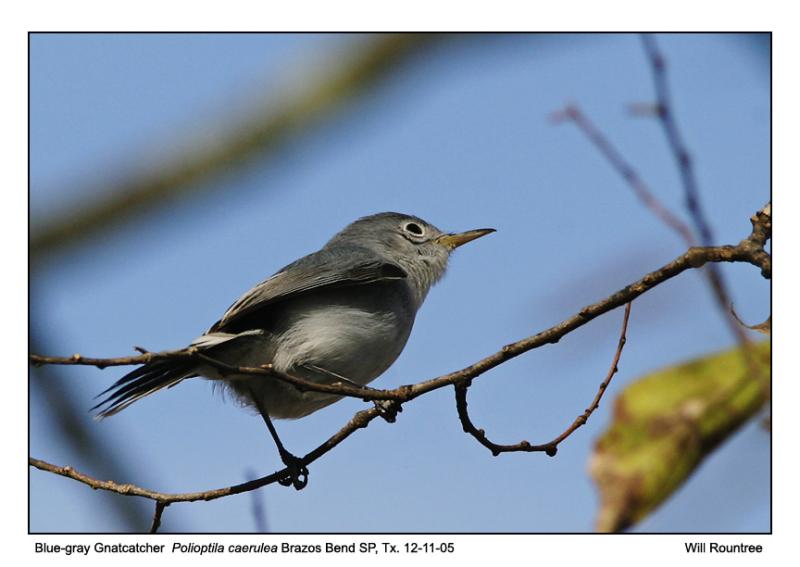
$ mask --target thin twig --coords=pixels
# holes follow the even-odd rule
[[[591,404],[582,414],[578,416],[570,427],[550,443],[555,447],[572,434],[576,430],[587,422],[592,413],[599,407],[601,400],[613,377],[618,371],[618,364],[620,360],[623,349],[627,341],[626,334],[631,310],[632,302],[629,302],[626,306],[623,318],[622,326],[615,355],[605,379],[601,383],[597,392]]]
[[[658,49],[654,38],[648,34],[643,34],[643,44],[652,70],[657,102],[647,107],[658,117],[679,170],[685,196],[686,206],[703,246],[710,247],[713,241],[712,231],[700,204],[698,186],[690,155],[678,128],[674,116],[666,73],[666,62]],[[567,120],[574,122],[632,188],[640,200],[659,218],[678,233],[689,246],[694,246],[695,240],[690,228],[660,203],[631,165],[611,143],[607,137],[584,115],[576,105],[571,104],[552,115],[556,122]],[[729,311],[732,302],[720,270],[714,265],[709,265],[705,272],[716,301],[730,330],[741,346],[751,375],[767,387],[768,381],[764,380],[752,354],[752,343]],[[762,268],[762,274],[768,279],[771,275],[771,261],[768,254],[763,250],[767,237],[760,242],[759,259],[762,266],[769,265],[768,269]],[[769,222],[768,235],[771,230],[771,218],[769,205],[756,215],[766,212]]]
[[[571,120],[595,146],[612,166],[629,185],[636,195],[643,203],[649,209],[670,228],[678,233],[688,246],[695,246],[697,243],[689,227],[679,218],[674,214],[657,198],[634,168],[612,144],[608,138],[603,134],[575,104],[568,104],[565,108],[552,114],[552,119],[556,122]]]
[[[666,71],[666,61],[658,48],[655,38],[652,34],[642,34],[642,43],[651,68],[656,96],[656,113],[669,146],[678,167],[685,196],[686,207],[700,236],[700,241],[703,246],[710,246],[713,241],[713,235],[700,201],[698,186],[690,154],[676,123]],[[726,283],[719,269],[711,264],[705,271],[719,308],[730,330],[740,345],[751,376],[767,388],[770,382],[764,379],[757,363],[754,358],[750,339],[730,313],[731,302]]]
[[[155,509],[149,533],[157,533],[158,530],[161,524],[161,520],[164,509],[169,506],[168,502],[157,500],[155,504]]]
[[[186,493],[164,493],[144,488],[131,484],[120,484],[113,481],[103,481],[80,472],[69,466],[59,466],[29,456],[29,465],[41,470],[76,480],[96,490],[103,490],[123,495],[137,496],[169,504],[179,502],[208,501],[231,495],[247,492],[276,482],[291,472],[286,468],[266,476],[239,484],[217,489]],[[301,459],[304,465],[308,465],[330,451],[357,430],[365,427],[381,413],[375,408],[359,411],[344,427],[318,447]]]
[[[622,327],[615,354],[610,368],[590,405],[582,414],[578,416],[568,428],[554,439],[544,444],[534,445],[525,440],[513,445],[497,444],[488,439],[483,429],[478,429],[471,420],[468,413],[467,392],[470,383],[459,382],[455,386],[457,412],[463,428],[465,432],[470,434],[481,444],[489,449],[494,456],[507,452],[543,452],[552,457],[557,454],[558,445],[566,439],[587,422],[592,413],[599,407],[600,402],[614,375],[618,370],[618,364],[624,347],[626,343],[626,335],[632,302],[629,302],[626,306],[623,318]]]
[[[81,365],[94,366],[100,369],[108,367],[144,364],[160,360],[200,360],[214,367],[224,375],[241,375],[270,376],[293,385],[301,391],[313,391],[368,400],[398,400],[398,394],[392,391],[378,390],[364,386],[359,388],[342,383],[330,384],[318,383],[288,374],[277,369],[270,363],[257,367],[234,366],[208,356],[193,348],[178,351],[150,352],[140,355],[110,358],[98,358],[86,357],[76,353],[69,357],[56,357],[31,354],[28,359],[35,367],[46,364],[59,365]]]
[[[763,334],[770,335],[771,333],[771,315],[763,322],[758,324],[753,325],[749,325],[744,322],[739,316],[734,309],[733,305],[731,305],[730,310],[732,315],[741,326],[745,328],[759,332]]]
[[[700,236],[700,243],[705,246],[710,246],[713,241],[712,231],[704,215],[700,201],[698,187],[692,164],[692,160],[675,121],[666,73],[666,62],[657,47],[654,36],[648,34],[642,34],[642,40],[652,71],[656,95],[656,114],[664,130],[667,140],[677,164],[683,184],[687,209]]]

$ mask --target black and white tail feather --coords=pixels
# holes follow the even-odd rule
[[[97,397],[109,395],[90,410],[99,410],[95,418],[101,419],[116,414],[138,400],[161,389],[171,387],[176,385],[186,378],[197,376],[193,371],[196,364],[192,361],[167,359],[153,361],[145,364],[122,377],[107,389],[100,393]]]
[[[109,394],[106,398],[93,407],[89,411],[100,410],[95,416],[100,419],[116,414],[138,400],[164,388],[173,387],[185,379],[200,376],[197,361],[189,360],[184,357],[169,358],[168,354],[185,355],[191,351],[205,352],[214,357],[216,351],[213,347],[237,345],[261,334],[262,330],[252,330],[239,333],[209,332],[195,339],[187,349],[157,353],[168,356],[147,363],[125,375],[101,393],[96,398]]]

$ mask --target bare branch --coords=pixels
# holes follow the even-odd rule
[[[742,327],[759,332],[763,334],[770,335],[771,333],[771,315],[763,322],[758,324],[752,325],[748,325],[739,317],[734,308],[731,304],[730,310],[731,314]]]
[[[67,379],[70,374],[57,367],[32,368],[29,377],[31,404],[38,398],[38,405],[31,405],[31,412],[37,407],[46,409],[47,418],[52,421],[54,435],[51,441],[65,450],[69,449],[78,461],[103,478],[125,478],[129,467],[134,465],[135,458],[127,452],[127,446],[102,435],[99,429],[84,419],[85,407],[78,397],[70,394],[72,384]],[[123,531],[139,530],[149,520],[147,511],[124,499],[114,498],[109,500],[110,512],[116,515],[121,522],[120,526]],[[29,326],[29,348],[35,352],[48,350],[47,334],[41,325],[32,319]]]
[[[526,439],[514,445],[505,445],[497,444],[488,439],[483,429],[478,429],[472,422],[468,414],[467,393],[470,382],[460,382],[455,385],[457,411],[464,431],[470,434],[491,451],[494,456],[504,452],[543,452],[552,457],[557,454],[558,445],[566,439],[587,422],[592,413],[598,408],[603,395],[618,369],[618,365],[626,340],[626,335],[632,302],[626,304],[621,332],[616,351],[610,368],[597,393],[588,408],[574,420],[572,424],[561,434],[549,442],[538,445],[532,445]]]
[[[175,359],[198,359],[213,366],[225,375],[244,375],[269,376],[294,385],[298,390],[328,393],[367,400],[396,400],[402,397],[395,392],[375,389],[364,386],[359,388],[342,383],[329,384],[317,383],[291,375],[276,369],[270,363],[257,367],[247,367],[230,365],[203,354],[194,347],[178,351],[168,351],[157,353],[148,352],[141,355],[111,358],[99,358],[85,357],[77,353],[69,357],[55,357],[32,354],[29,356],[30,362],[36,366],[47,364],[66,365],[87,365],[103,369],[107,367],[144,364],[158,360]]]
[[[157,533],[158,530],[161,524],[161,520],[164,509],[170,504],[162,501],[156,501],[154,514],[149,532],[150,533]]]
[[[762,276],[767,279],[771,279],[771,255],[764,250],[765,245],[771,238],[771,202],[768,202],[765,206],[753,215],[750,220],[753,228],[751,234],[739,244],[740,247],[748,250],[752,258],[761,269]]]
[[[257,489],[276,482],[285,477],[290,469],[286,468],[266,476],[239,484],[222,488],[188,493],[163,493],[133,485],[100,480],[75,470],[69,466],[59,466],[29,456],[29,465],[41,470],[76,480],[94,489],[104,490],[123,495],[142,497],[166,504],[181,502],[208,501]],[[360,411],[341,429],[322,444],[300,460],[307,465],[330,451],[357,430],[365,427],[381,413],[375,408]]]
[[[758,255],[746,245],[740,244],[736,246],[694,247],[667,264],[601,300],[585,307],[573,316],[550,328],[537,334],[505,346],[499,351],[461,370],[410,386],[405,386],[411,390],[410,400],[426,392],[474,378],[512,358],[544,345],[557,343],[562,337],[601,315],[632,301],[648,291],[687,270],[699,268],[710,262],[746,262],[760,267]]]
[[[771,260],[761,246],[769,230],[770,210],[766,208],[752,217],[753,232],[736,246],[694,247],[667,264],[605,298],[585,307],[576,314],[556,325],[537,334],[507,345],[497,352],[463,369],[412,385],[401,386],[393,390],[361,390],[344,384],[326,385],[312,383],[274,371],[270,364],[262,368],[228,367],[240,374],[270,375],[290,382],[296,381],[309,389],[374,400],[393,400],[399,403],[407,402],[433,390],[452,385],[456,387],[457,396],[463,396],[459,403],[467,404],[465,394],[471,380],[508,360],[543,345],[558,342],[560,338],[601,315],[627,303],[620,343],[611,370],[590,407],[561,435],[552,441],[540,446],[519,444],[518,450],[540,450],[554,455],[556,446],[584,423],[596,408],[615,370],[625,339],[630,302],[657,286],[687,270],[699,268],[710,262],[746,262],[758,267],[767,278],[771,272]],[[58,466],[30,457],[29,466],[73,479],[91,487],[121,494],[147,498],[165,504],[215,499],[256,489],[279,481],[290,471],[286,468],[266,476],[237,485],[199,492],[170,494],[155,491],[133,485],[95,479],[68,466]],[[79,355],[64,358],[29,355],[33,364],[56,364],[105,366],[139,364],[161,357],[196,357],[196,352],[176,351],[168,353],[152,353],[114,359],[87,358]],[[303,465],[307,466],[334,448],[356,431],[365,427],[382,413],[376,406],[356,413],[342,428],[300,460]],[[205,362],[227,366],[206,357]]]
[[[586,423],[591,415],[599,406],[601,400],[613,377],[618,371],[618,366],[622,353],[624,347],[627,341],[626,337],[632,302],[630,302],[626,305],[619,339],[616,351],[610,367],[605,378],[601,383],[597,393],[589,406],[582,414],[578,416],[570,427],[550,443],[554,448],[575,431]]]

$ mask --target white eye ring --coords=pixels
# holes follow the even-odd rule
[[[424,230],[418,223],[412,222],[408,222],[410,223],[405,224],[403,228],[404,230],[414,236],[419,237],[424,235]]]

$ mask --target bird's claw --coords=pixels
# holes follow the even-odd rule
[[[389,423],[395,423],[398,413],[402,412],[402,406],[397,400],[374,400],[373,402],[377,410],[382,418]]]
[[[282,460],[287,469],[284,476],[278,479],[278,483],[284,486],[292,486],[299,491],[306,487],[309,473],[308,469],[301,459],[287,452],[281,455]]]

